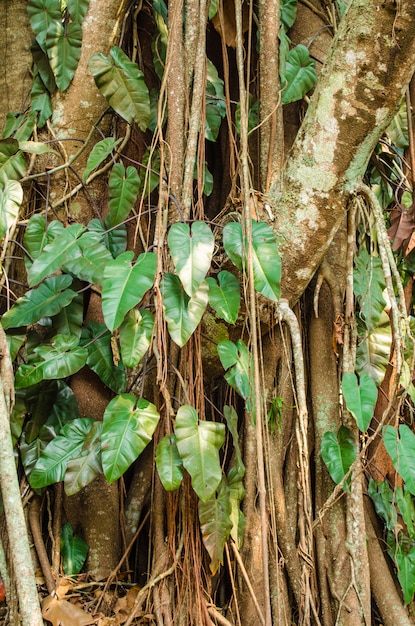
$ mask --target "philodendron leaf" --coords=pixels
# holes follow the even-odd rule
[[[191,476],[192,486],[199,498],[204,501],[210,498],[215,492],[222,478],[222,473],[219,455],[219,451],[225,440],[225,426],[220,423],[199,420],[196,410],[190,404],[179,407],[176,417],[174,431],[175,431],[177,447],[184,466]]]
[[[69,496],[78,492],[87,485],[91,483],[97,476],[103,473],[102,469],[101,454],[101,437],[103,422],[95,420],[86,436],[82,449],[79,455],[68,461],[64,483],[65,493]]]
[[[397,567],[397,576],[403,592],[405,605],[409,604],[413,598],[415,591],[415,546],[413,545],[408,549],[404,542],[396,541],[394,533],[388,533],[388,545],[389,543],[388,553],[394,561]]]
[[[315,63],[311,58],[307,47],[300,44],[288,52],[285,69],[285,75],[282,81],[283,92],[282,93],[282,101],[284,105],[302,99],[314,86],[317,80],[317,76],[315,68]]]
[[[100,234],[102,243],[104,243],[105,247],[109,250],[113,258],[117,258],[121,254],[126,251],[127,245],[127,233],[125,224],[121,224],[115,228],[108,230],[100,219],[95,218],[88,223],[88,230],[91,232]]]
[[[75,291],[68,289],[72,282],[72,277],[67,275],[49,277],[38,288],[27,291],[25,295],[18,299],[11,309],[3,315],[1,319],[3,328],[5,329],[33,324],[45,316],[51,317],[57,314],[63,308],[70,304],[77,295]]]
[[[61,529],[61,533],[60,548],[63,572],[67,576],[74,576],[80,573],[87,556],[89,548],[87,543],[79,536],[74,534],[71,524],[65,523]]]
[[[240,305],[240,284],[238,279],[232,274],[226,270],[222,270],[218,275],[218,284],[212,276],[205,279],[209,286],[209,305],[215,310],[216,314],[232,325],[236,322]]]
[[[395,495],[393,491],[386,480],[383,480],[379,482],[376,482],[370,477],[368,488],[368,493],[373,502],[377,514],[385,521],[386,527],[390,532],[395,530],[397,523],[397,511],[395,505]]]
[[[81,55],[82,41],[82,29],[79,23],[74,22],[70,22],[64,26],[63,21],[52,21],[48,27],[46,35],[46,46],[49,59],[50,65],[55,77],[57,87],[62,91],[66,90],[71,82],[76,70]]]
[[[92,149],[89,155],[85,169],[82,177],[83,181],[86,181],[90,173],[100,165],[113,151],[116,147],[121,141],[121,139],[116,140],[112,137],[108,137],[96,143]]]
[[[171,255],[176,269],[186,293],[191,297],[196,293],[204,279],[210,267],[214,246],[214,237],[208,225],[205,222],[199,221],[193,223],[190,230],[189,225],[182,223],[176,223],[171,226],[168,236],[168,243]]]
[[[141,311],[134,309],[127,313],[119,329],[119,336],[123,363],[128,367],[133,368],[139,363],[150,346],[154,325],[154,317],[152,313],[145,309]]]
[[[113,109],[124,119],[129,123],[135,121],[142,131],[146,130],[150,117],[150,102],[148,89],[145,83],[143,74],[138,68],[137,64],[132,62],[119,47],[115,46],[110,50],[110,56],[106,57],[101,53],[92,55],[89,60],[89,67],[98,88]]]
[[[208,286],[206,280],[201,284],[197,292],[190,299],[184,290],[179,277],[173,274],[166,273],[163,278],[163,304],[169,333],[174,342],[181,347],[185,345],[201,320],[208,303]]]
[[[216,573],[220,564],[223,564],[223,555],[224,547],[229,538],[232,527],[232,522],[230,518],[231,509],[230,505],[229,490],[225,479],[222,479],[218,489],[217,494],[213,494],[207,501],[199,501],[198,506],[199,519],[204,545],[211,559],[209,564],[212,575]]]
[[[99,377],[103,383],[115,393],[123,393],[126,388],[126,374],[124,365],[120,362],[117,366],[114,362],[111,341],[111,333],[107,330],[106,326],[97,322],[88,321],[88,329],[84,329],[83,340],[82,342],[85,346],[85,340],[88,353],[87,364]]]
[[[366,431],[373,416],[378,394],[376,385],[372,378],[366,374],[362,374],[358,380],[355,372],[344,372],[342,379],[342,390],[347,408],[354,417],[359,428],[362,432]]]
[[[415,501],[414,497],[410,492],[398,485],[396,486],[393,501],[397,504],[399,511],[406,526],[411,541],[415,541]],[[391,530],[395,530],[393,527]]]
[[[85,16],[88,9],[89,3],[90,0],[66,0],[66,4],[67,8],[72,20],[77,23],[81,24]]]
[[[21,184],[15,180],[7,180],[3,186],[0,182],[0,240],[2,239],[6,232],[8,230],[14,225],[17,220],[21,203],[23,199],[23,190]]]
[[[349,429],[342,425],[338,431],[337,435],[332,432],[327,432],[323,434],[321,445],[321,455],[331,477],[336,484],[340,483],[356,458],[356,447],[354,442],[353,435]]]
[[[38,71],[35,71],[32,87],[30,95],[32,109],[38,113],[38,119],[37,123],[38,129],[42,129],[47,120],[51,117],[52,113],[51,96],[49,91],[43,82]]]
[[[247,407],[250,411],[251,403],[251,384],[253,368],[252,365],[252,359],[248,349],[242,340],[237,340],[236,344],[229,340],[223,340],[218,343],[217,349],[222,364],[225,370],[229,370],[225,374],[225,378],[230,386],[236,390],[247,402]]]
[[[386,426],[383,431],[383,441],[386,449],[392,460],[394,468],[404,480],[405,487],[411,494],[415,495],[415,435],[407,425],[401,424],[399,427],[399,435],[395,428],[390,425]]]
[[[51,23],[62,21],[61,5],[60,0],[29,0],[28,2],[27,9],[29,16],[31,26],[33,31],[36,36],[42,32],[47,30]]]
[[[26,169],[26,162],[19,147],[19,143],[16,139],[10,138],[0,140],[0,181],[4,186],[9,179],[14,180],[18,180],[23,177]]]
[[[58,436],[53,439],[46,447],[36,464],[30,476],[30,483],[33,489],[39,489],[55,483],[63,481],[68,463],[70,459],[78,455],[82,449],[86,438],[94,422],[92,418],[76,418],[65,425]]]
[[[97,232],[87,232],[82,234],[78,240],[79,256],[75,255],[66,259],[62,266],[63,270],[71,273],[81,280],[96,285],[102,285],[105,265],[113,260],[112,255],[102,241],[102,236]]]
[[[164,436],[156,447],[156,463],[158,474],[164,488],[168,491],[173,491],[179,488],[183,477],[183,465],[182,460],[179,454],[176,442],[176,438],[174,434]]]
[[[102,462],[104,474],[110,484],[119,478],[138,457],[151,440],[160,416],[155,406],[146,400],[142,399],[137,400],[133,394],[122,394],[113,399],[108,405],[104,413],[102,437]]]
[[[140,184],[140,178],[135,167],[129,166],[126,170],[122,163],[118,163],[113,166],[109,179],[109,192],[110,196],[109,203],[109,212],[105,219],[106,227],[111,228],[123,222],[127,217],[133,207],[137,197]]]
[[[105,266],[102,293],[102,308],[105,321],[109,329],[113,331],[120,326],[127,312],[139,303],[147,291],[153,286],[157,264],[157,257],[154,252],[141,253],[133,265],[132,262],[134,254],[131,250],[123,253]]]
[[[252,220],[252,247],[254,282],[254,286],[257,291],[266,297],[274,301],[278,300],[280,295],[281,263],[275,236],[266,222],[256,222]],[[242,225],[238,222],[231,222],[225,225],[223,232],[223,243],[226,253],[238,269],[246,271],[247,265],[247,258],[246,256],[249,245],[248,240],[243,242],[242,231]]]
[[[378,325],[386,304],[383,294],[386,285],[382,265],[380,258],[369,253],[363,246],[355,257],[355,266],[353,276],[353,289],[358,301],[360,308],[359,317],[364,323],[369,333],[373,332]]]
[[[238,547],[242,545],[244,531],[246,523],[245,518],[240,506],[245,494],[243,479],[245,475],[245,467],[242,460],[242,456],[239,444],[238,427],[238,416],[234,408],[224,405],[224,414],[228,429],[232,436],[235,453],[235,464],[229,471],[227,477],[227,482],[229,490],[229,499],[230,511],[229,515],[232,523],[231,535],[233,539]]]
[[[360,376],[363,373],[367,374],[374,380],[377,385],[380,385],[384,377],[390,358],[392,343],[392,333],[390,319],[386,311],[383,311],[379,320],[378,325],[372,332],[368,333],[361,320],[358,321],[358,344],[356,354],[356,370]]]

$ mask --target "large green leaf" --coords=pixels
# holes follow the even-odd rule
[[[63,571],[66,576],[74,576],[80,573],[87,556],[89,548],[87,543],[79,536],[74,534],[71,524],[65,523],[61,529],[60,551]]]
[[[371,377],[363,373],[358,381],[356,374],[353,372],[344,372],[342,379],[342,390],[347,408],[354,417],[359,428],[362,432],[366,431],[372,419],[377,399],[377,388],[375,383]]]
[[[69,496],[78,492],[87,485],[91,483],[96,477],[102,474],[101,449],[101,436],[103,423],[95,420],[85,438],[81,453],[68,461],[64,483],[65,493]]]
[[[205,280],[200,286],[197,291],[191,299],[184,290],[179,277],[174,274],[166,273],[163,278],[163,304],[169,333],[174,342],[181,347],[185,345],[201,320],[208,303],[208,286]]]
[[[199,498],[204,501],[210,498],[215,492],[222,478],[222,473],[219,455],[219,451],[225,440],[225,428],[223,424],[215,422],[199,420],[196,410],[190,404],[179,407],[176,417],[174,431],[175,431],[177,447],[185,468],[191,476],[192,486]]]
[[[280,293],[281,263],[275,236],[268,225],[263,222],[256,222],[252,219],[252,251],[255,289],[264,296],[274,301],[278,301]],[[226,252],[234,264],[241,270],[247,268],[247,261],[246,256],[249,245],[247,241],[243,242],[242,233],[242,225],[238,222],[231,222],[225,225],[223,232],[223,244]]]
[[[113,331],[120,326],[127,312],[139,303],[147,291],[153,286],[157,264],[157,255],[151,252],[140,254],[135,263],[131,264],[134,254],[131,250],[123,253],[105,266],[102,290],[102,308],[105,321],[109,329]]]
[[[69,275],[52,276],[47,279],[36,289],[29,290],[25,295],[18,299],[11,309],[2,316],[2,325],[4,329],[33,324],[45,316],[52,316],[58,313],[61,309],[65,307],[77,296],[76,292],[67,288],[72,283],[72,279]]]
[[[126,169],[120,162],[113,166],[109,179],[109,191],[110,195],[109,204],[109,212],[105,220],[106,226],[110,228],[119,224],[125,220],[130,212],[136,200],[140,184],[140,178],[135,167],[130,166]]]
[[[87,337],[87,348],[88,352],[87,365],[97,374],[104,384],[117,394],[125,392],[126,384],[126,374],[124,365],[120,362],[117,366],[114,362],[111,341],[111,333],[107,330],[105,325],[90,321],[88,324],[89,333],[84,332],[84,343]]]
[[[197,221],[192,224],[191,229],[188,224],[180,223],[176,223],[171,226],[168,236],[168,242],[172,258],[178,275],[187,294],[191,297],[196,293],[209,270],[213,254],[214,244],[214,237],[209,227],[205,222]]]
[[[369,254],[365,247],[361,247],[355,259],[355,264],[353,277],[354,287],[354,292],[357,298],[360,308],[360,315],[370,334],[378,326],[382,313],[385,309],[386,303],[383,296],[383,292],[386,286],[381,261],[379,257]]]
[[[31,105],[33,110],[39,113],[37,125],[39,129],[43,128],[47,120],[51,117],[52,113],[51,97],[49,91],[40,77],[39,72],[35,71],[35,73],[30,94],[31,100]]]
[[[81,24],[85,16],[88,9],[89,3],[90,0],[66,0],[67,9],[70,15],[72,20]]]
[[[226,371],[225,378],[230,386],[236,390],[246,401],[248,410],[251,410],[251,401],[252,389],[251,385],[253,370],[252,359],[248,349],[242,340],[237,340],[236,344],[229,340],[223,340],[218,343],[217,349],[220,359],[223,366]]]
[[[113,228],[108,231],[103,222],[97,218],[95,218],[88,223],[88,231],[99,233],[104,244],[110,252],[113,258],[116,258],[126,250],[127,246],[127,233],[125,224],[121,224],[115,228]]]
[[[233,324],[236,322],[240,305],[240,284],[238,279],[232,274],[226,270],[222,270],[217,276],[218,284],[213,277],[208,277],[206,280],[209,286],[209,305],[214,309],[218,316],[224,319],[228,323]]]
[[[29,0],[27,6],[30,21],[33,32],[37,35],[43,31],[46,31],[50,25],[55,22],[59,22],[62,20],[61,5],[60,0]]]
[[[300,100],[313,88],[317,80],[317,76],[315,68],[315,62],[310,58],[309,49],[305,46],[300,44],[288,52],[285,68],[285,74],[282,81],[283,90],[282,95],[282,103],[286,104]]]
[[[112,137],[107,137],[94,145],[88,157],[87,163],[82,177],[83,181],[86,181],[90,173],[106,160],[106,159],[113,151],[116,147],[121,141],[121,139],[116,140]]]
[[[298,0],[282,0],[280,7],[281,22],[286,31],[288,31],[294,23],[296,18],[297,12],[297,4]]]
[[[106,57],[101,53],[92,55],[89,60],[89,67],[98,88],[113,109],[129,123],[135,121],[142,131],[146,130],[150,117],[150,102],[148,90],[145,84],[143,74],[138,68],[137,64],[132,62],[119,47],[115,46],[110,50],[110,56]]]
[[[158,474],[164,488],[168,491],[173,491],[179,488],[183,477],[183,464],[177,448],[176,438],[174,434],[164,436],[158,444],[156,450],[156,463]]]
[[[159,419],[159,413],[154,405],[143,399],[137,400],[133,394],[122,394],[113,399],[108,405],[104,414],[102,438],[102,462],[104,473],[110,484],[119,478],[138,457],[151,440]]]
[[[55,77],[57,87],[62,91],[66,90],[71,82],[76,70],[81,55],[82,41],[82,29],[79,23],[74,22],[70,22],[65,25],[61,22],[54,21],[48,27],[46,35],[46,46],[51,68]]]
[[[41,253],[28,270],[28,279],[31,286],[36,285],[49,275],[61,269],[65,262],[76,256],[81,256],[81,252],[78,245],[78,239],[86,229],[82,224],[72,224],[64,229],[62,233],[57,235],[52,242],[47,244],[43,249]]]
[[[31,386],[45,379],[49,380],[69,377],[81,369],[86,363],[88,354],[87,350],[81,347],[77,347],[78,341],[76,337],[74,338],[59,335],[53,338],[52,345],[41,345],[35,348],[34,352],[41,358],[33,363],[21,365],[16,373],[15,380],[15,388],[18,389]]]
[[[10,138],[0,140],[0,183],[5,185],[9,179],[14,180],[19,180],[24,176],[26,169],[26,162],[19,147],[19,143],[16,139]]]
[[[102,241],[102,236],[96,232],[87,232],[82,234],[78,240],[79,256],[77,250],[73,257],[68,257],[61,267],[66,271],[73,274],[81,280],[97,285],[102,285],[105,265],[113,260],[112,255]]]
[[[2,239],[6,232],[8,230],[14,225],[17,220],[21,203],[23,199],[23,190],[21,184],[15,180],[7,180],[3,186],[0,182],[0,240]]]
[[[33,470],[30,477],[30,483],[33,489],[39,489],[55,483],[63,481],[68,463],[70,459],[78,455],[82,449],[86,438],[95,420],[88,418],[78,418],[71,421],[63,427],[59,435],[50,442],[42,453]]]
[[[380,385],[383,379],[389,362],[392,344],[392,335],[390,319],[385,310],[381,316],[378,326],[369,334],[364,328],[362,322],[358,322],[358,343],[356,355],[356,370],[360,375],[364,373],[370,376],[374,380],[377,385]]]
[[[407,425],[401,424],[399,427],[399,436],[396,429],[390,425],[386,426],[383,432],[383,441],[386,449],[392,460],[395,469],[403,479],[405,483],[405,487],[411,494],[415,495],[415,435]]]
[[[229,490],[226,481],[223,477],[217,492],[206,501],[199,501],[198,506],[198,511],[200,524],[204,545],[210,557],[210,569],[213,576],[216,573],[221,563],[223,566],[223,555],[224,547],[229,538],[232,527],[232,522],[230,518],[231,508],[230,509]]]
[[[150,346],[154,325],[154,317],[152,313],[145,309],[140,311],[133,309],[127,313],[119,329],[119,336],[121,349],[121,353],[124,364],[128,367],[133,368],[139,363]]]
[[[341,426],[338,431],[337,435],[332,432],[325,432],[322,438],[321,447],[321,454],[324,462],[332,479],[336,484],[340,483],[356,458],[356,447],[354,442],[353,435],[347,427]]]
[[[49,93],[53,93],[56,89],[56,83],[54,75],[50,65],[49,59],[46,53],[46,31],[42,35],[42,43],[45,44],[41,46],[36,39],[32,41],[31,49],[33,60],[35,64],[36,72],[39,75],[44,86]]]

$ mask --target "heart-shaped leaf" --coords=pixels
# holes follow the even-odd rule
[[[123,253],[105,266],[102,293],[102,308],[105,321],[109,329],[113,331],[120,326],[127,312],[139,303],[147,291],[153,286],[157,264],[157,255],[151,252],[140,254],[133,266],[132,264],[133,252],[129,251]]]
[[[103,473],[102,469],[101,454],[101,436],[103,424],[99,421],[95,421],[85,438],[84,444],[80,455],[73,458],[68,462],[64,483],[65,493],[69,496],[79,492],[83,488],[94,480],[98,476]]]
[[[32,85],[31,93],[30,93],[32,109],[38,113],[38,119],[37,123],[38,129],[42,129],[46,122],[52,116],[52,109],[50,92],[49,91],[42,80],[38,72],[35,69],[35,73]]]
[[[236,344],[229,340],[223,340],[218,343],[217,349],[222,364],[225,370],[229,370],[225,374],[225,378],[230,386],[236,390],[247,402],[247,407],[250,411],[251,384],[253,367],[252,362],[252,358],[247,347],[242,340],[237,340]]]
[[[27,9],[32,29],[35,35],[47,30],[50,25],[54,22],[58,22],[62,20],[60,0],[29,0],[28,2]]]
[[[200,421],[196,411],[190,404],[179,407],[176,417],[174,430],[176,437],[177,447],[184,466],[191,476],[192,486],[199,498],[204,501],[210,498],[215,492],[222,478],[222,472],[219,455],[219,451],[225,440],[225,429],[224,424],[208,421]]]
[[[112,137],[108,137],[96,143],[89,154],[86,166],[82,177],[83,181],[86,181],[90,173],[100,165],[113,151],[116,147],[121,141],[121,139],[116,140]]]
[[[377,327],[369,334],[366,328],[361,320],[358,320],[358,344],[356,354],[356,370],[360,375],[364,373],[370,376],[374,380],[377,385],[380,385],[383,379],[389,362],[392,343],[392,333],[389,315],[384,311],[381,316]]]
[[[151,440],[160,416],[155,406],[144,399],[137,400],[133,394],[122,394],[113,399],[108,405],[104,413],[102,439],[102,462],[104,473],[110,484],[119,478],[138,457]]]
[[[84,346],[86,340],[88,353],[87,364],[99,377],[106,386],[116,393],[121,393],[125,391],[126,385],[126,374],[124,365],[121,363],[114,365],[113,354],[111,344],[111,333],[107,330],[105,325],[92,321],[88,321],[88,332],[84,330],[83,341]]]
[[[405,487],[411,494],[415,495],[415,435],[406,424],[399,425],[399,432],[393,427],[389,425],[384,428],[383,435],[383,439],[385,447],[392,460],[395,469],[403,479],[405,483]]]
[[[133,368],[139,363],[150,346],[154,325],[154,317],[151,312],[145,309],[141,311],[134,309],[127,313],[119,329],[119,336],[123,363],[128,367]]]
[[[85,16],[88,9],[89,3],[90,0],[66,0],[66,4],[67,8],[72,20],[77,23],[81,24]]]
[[[166,273],[163,278],[163,304],[169,333],[174,342],[181,347],[185,345],[197,327],[201,320],[208,303],[208,286],[206,281],[201,284],[198,290],[191,299],[184,290],[179,277],[173,274]]]
[[[306,46],[299,44],[288,52],[285,69],[285,74],[282,80],[283,91],[282,94],[282,103],[286,104],[300,100],[313,88],[317,80],[317,76],[315,68],[315,62],[310,57],[309,51]]]
[[[20,149],[18,141],[12,138],[0,139],[0,183],[6,186],[7,180],[19,180],[23,177],[26,170],[26,162]]]
[[[214,237],[208,225],[205,222],[199,221],[193,223],[190,230],[189,225],[182,223],[176,223],[171,226],[168,236],[168,242],[172,258],[178,275],[187,294],[191,297],[196,293],[205,277],[210,267],[214,246]]]
[[[370,478],[368,488],[368,493],[374,504],[377,514],[385,521],[386,527],[389,531],[394,531],[398,521],[397,512],[395,505],[395,494],[389,485],[388,481],[375,482],[372,477]]]
[[[61,538],[60,545],[62,564],[63,570],[66,576],[73,576],[79,574],[85,562],[89,548],[86,542],[79,536],[74,534],[71,524],[65,523],[61,529]]]
[[[347,408],[354,417],[359,428],[362,432],[366,431],[373,416],[378,394],[376,385],[372,378],[366,374],[361,374],[359,382],[355,373],[351,372],[344,372],[342,379],[342,390]]]
[[[63,270],[75,275],[80,280],[96,285],[102,285],[105,266],[114,259],[102,240],[101,234],[94,232],[85,232],[78,240],[78,247],[81,255],[68,258],[62,266]]]
[[[120,162],[113,166],[109,179],[109,191],[110,195],[109,204],[109,212],[105,219],[106,226],[110,228],[119,224],[125,220],[130,212],[136,200],[140,184],[140,178],[135,167],[129,166],[126,170]]]
[[[158,474],[164,488],[168,491],[173,491],[179,488],[183,478],[183,464],[177,448],[176,439],[174,434],[164,436],[156,447],[156,463]]]
[[[232,274],[226,270],[222,270],[218,275],[218,284],[213,277],[208,277],[206,280],[209,286],[209,305],[214,309],[218,316],[224,319],[228,323],[233,324],[236,322],[240,305],[240,284],[238,279]]]
[[[89,222],[88,227],[88,231],[99,233],[101,236],[101,240],[110,252],[113,258],[116,258],[126,250],[127,244],[127,235],[126,226],[122,224],[108,231],[102,221],[96,218]]]
[[[322,438],[321,447],[321,454],[324,462],[332,479],[336,484],[340,483],[356,458],[356,447],[354,441],[353,435],[349,429],[342,425],[338,431],[337,435],[332,432],[325,432]]]
[[[55,77],[57,87],[62,91],[66,90],[71,82],[76,70],[81,55],[82,41],[82,29],[79,23],[74,22],[70,22],[64,26],[61,21],[52,21],[48,27],[46,35],[46,46],[49,59],[50,65]]]
[[[377,257],[368,253],[365,247],[361,247],[358,253],[355,257],[355,266],[353,276],[353,289],[359,303],[360,308],[359,317],[364,323],[369,333],[373,332],[378,325],[386,304],[383,294],[386,285],[381,260]]]
[[[218,489],[218,492],[206,501],[199,501],[198,506],[198,511],[200,524],[204,545],[211,559],[209,564],[212,575],[216,573],[221,563],[223,566],[223,555],[224,547],[229,538],[232,527],[232,522],[230,518],[231,511],[230,507],[229,490],[225,479],[222,479]]]
[[[53,317],[52,322],[54,334],[59,335],[74,335],[78,340],[81,336],[83,320],[83,310],[84,306],[82,294],[77,294],[74,299],[57,314]]]
[[[8,230],[14,225],[17,220],[21,203],[23,199],[23,190],[20,183],[14,180],[7,180],[3,187],[0,183],[0,240],[2,239],[6,232]]]

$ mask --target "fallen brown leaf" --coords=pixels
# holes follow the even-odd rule
[[[93,616],[66,600],[59,600],[56,598],[51,596],[47,596],[42,603],[42,616],[55,626],[86,626],[95,623],[97,620]]]

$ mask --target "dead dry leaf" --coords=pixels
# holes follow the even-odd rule
[[[52,596],[47,596],[42,603],[42,616],[55,626],[87,626],[96,623],[98,618],[95,618],[90,614],[66,600],[60,600]]]

